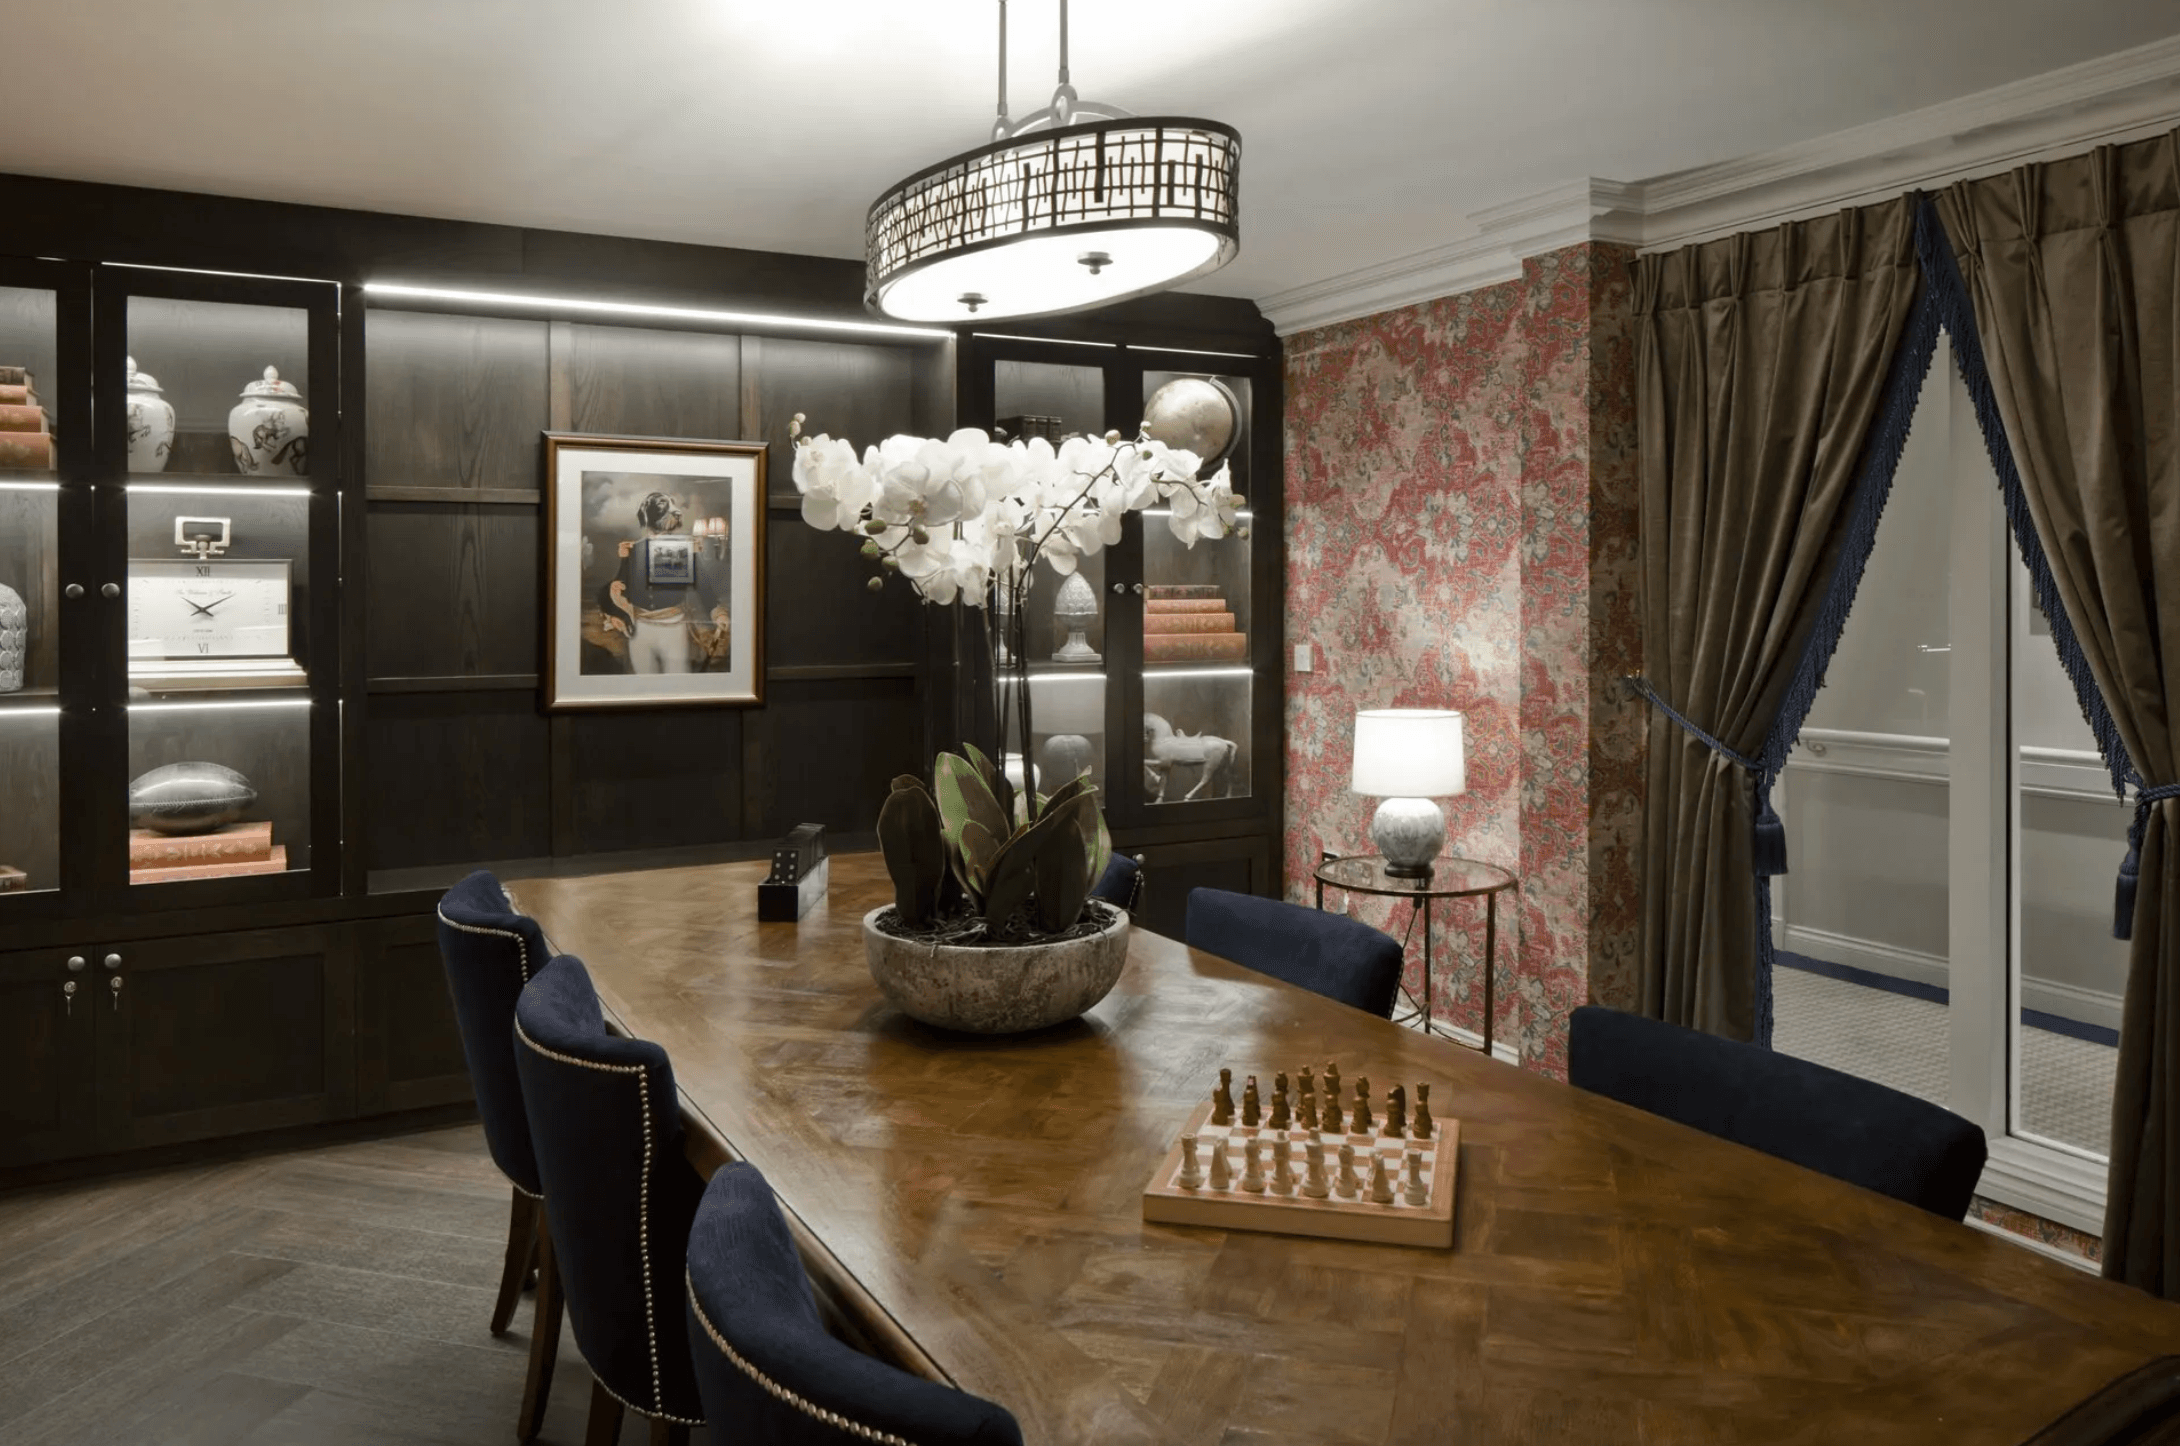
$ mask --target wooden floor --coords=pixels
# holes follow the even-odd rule
[[[0,1444],[107,1443],[124,1446],[396,1446],[406,1443],[512,1443],[532,1311],[523,1303],[505,1337],[487,1334],[505,1238],[509,1188],[490,1163],[477,1127],[464,1127],[0,1196]],[[580,1443],[591,1380],[566,1330],[543,1442]],[[622,1440],[646,1440],[642,1423],[631,1413]]]

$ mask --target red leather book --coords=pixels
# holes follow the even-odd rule
[[[131,885],[276,873],[285,871],[287,867],[285,846],[274,845],[269,859],[256,861],[216,862],[203,862],[151,868],[131,868],[130,875]]]
[[[236,823],[209,833],[190,835],[164,835],[148,829],[130,830],[130,863],[132,868],[163,868],[195,863],[264,862],[273,857],[272,828],[270,821]]]
[[[1202,634],[1146,634],[1144,641],[1144,658],[1146,663],[1175,662],[1246,661],[1247,635],[1237,632]]]
[[[42,433],[48,430],[45,413],[42,407],[22,404],[0,405],[0,431]]]
[[[19,469],[50,469],[54,464],[54,446],[52,436],[30,432],[0,432],[0,468]]]
[[[1145,634],[1201,634],[1234,632],[1235,618],[1232,612],[1206,612],[1187,614],[1150,614],[1145,617]]]
[[[1216,599],[1222,597],[1222,589],[1217,585],[1168,585],[1152,584],[1147,587],[1146,596],[1151,600]]]
[[[26,369],[21,366],[0,365],[0,385],[26,386],[30,384],[30,379]]]
[[[1223,597],[1182,599],[1157,598],[1146,601],[1146,611],[1153,614],[1219,612],[1227,609]]]

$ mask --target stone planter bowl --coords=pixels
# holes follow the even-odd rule
[[[968,1033],[1005,1034],[1034,1031],[1073,1019],[1099,1002],[1111,989],[1125,966],[1130,922],[1126,912],[1095,898],[1087,905],[1109,921],[1097,933],[1059,942],[1012,947],[953,946],[917,942],[882,932],[875,923],[884,906],[866,913],[863,923],[869,969],[886,998],[903,1012],[925,1024]]]

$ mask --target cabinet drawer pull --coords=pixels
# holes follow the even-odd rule
[[[72,1016],[72,1003],[78,989],[77,981],[71,979],[64,982],[62,991],[64,996],[64,1013]]]
[[[123,987],[124,982],[122,977],[117,974],[109,977],[110,997],[114,1011],[118,1012],[118,997]]]
[[[117,970],[121,968],[124,958],[117,952],[107,954],[103,961],[105,967],[109,970]]]
[[[87,967],[87,960],[81,955],[73,955],[66,960],[66,967],[70,973],[80,972]]]

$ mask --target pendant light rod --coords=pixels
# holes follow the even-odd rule
[[[1059,0],[1059,59],[1058,82],[1062,87],[1069,83],[1069,41],[1068,0]]]
[[[999,29],[997,122],[995,129],[995,138],[1005,134],[1008,116],[1007,85],[1007,0],[998,0]]]

